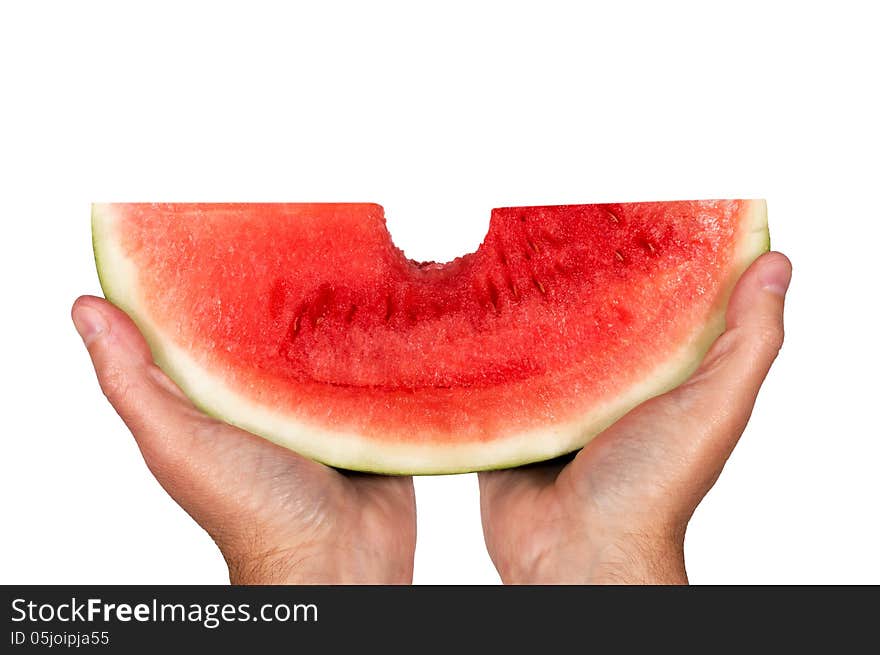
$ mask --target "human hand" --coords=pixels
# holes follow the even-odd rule
[[[486,545],[504,583],[687,583],[683,552],[685,529],[696,506],[714,484],[747,423],[759,389],[783,341],[783,300],[791,277],[791,265],[781,253],[767,253],[754,262],[737,283],[727,310],[727,328],[709,351],[697,372],[680,387],[643,403],[595,438],[568,465],[554,463],[480,474],[481,511]]]
[[[155,364],[145,340],[126,314],[100,298],[83,296],[73,305],[72,318],[90,353],[102,390],[133,434],[146,463],[160,484],[214,539],[228,564],[231,582],[238,584],[377,583],[411,583],[416,533],[414,490],[411,478],[340,473],[251,434],[211,418],[199,411]]]

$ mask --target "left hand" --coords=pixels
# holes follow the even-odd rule
[[[133,434],[146,463],[164,489],[211,535],[227,561],[231,582],[238,584],[364,583],[403,584],[412,582],[416,530],[413,479],[339,472],[202,413],[154,363],[148,345],[130,318],[105,300],[88,296],[77,299],[71,314],[92,359],[102,390]]]

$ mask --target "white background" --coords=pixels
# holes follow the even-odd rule
[[[692,581],[702,583],[880,582],[878,363],[877,263],[880,258],[877,200],[880,154],[877,20],[867,12],[871,3],[656,3],[448,2],[354,4],[176,3],[60,2],[4,3],[0,15],[0,190],[2,217],[2,457],[0,461],[0,583],[223,583],[226,569],[212,542],[164,493],[143,465],[135,444],[102,396],[68,313],[77,294],[99,292],[90,246],[89,202],[114,200],[375,201],[385,206],[396,242],[413,258],[445,260],[478,246],[493,206],[724,197],[767,197],[773,245],[790,255],[796,268],[787,311],[788,340],[759,400],[752,422],[721,479],[696,513],[687,536],[687,562]],[[474,475],[417,480],[420,525],[415,580],[422,583],[497,582],[497,577],[483,548]]]

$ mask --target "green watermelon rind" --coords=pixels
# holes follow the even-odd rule
[[[112,204],[92,205],[92,232],[95,260],[100,284],[106,298],[129,315],[147,340],[157,365],[169,375],[200,410],[217,419],[237,426],[322,463],[344,469],[394,475],[437,475],[503,469],[552,459],[578,450],[634,407],[677,386],[690,376],[717,337],[723,332],[726,307],[734,285],[748,265],[771,247],[764,200],[747,201],[742,220],[742,238],[711,317],[680,350],[609,405],[592,411],[581,419],[486,442],[450,445],[392,444],[357,435],[333,432],[259,405],[225,385],[218,375],[209,373],[188,354],[163,336],[138,303],[137,270],[117,245],[113,232],[115,217]]]

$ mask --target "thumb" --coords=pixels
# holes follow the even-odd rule
[[[237,507],[243,481],[249,473],[261,470],[265,475],[275,474],[273,467],[285,472],[296,472],[301,480],[325,476],[328,469],[249,433],[211,418],[195,407],[171,379],[154,364],[149,347],[136,326],[126,314],[103,299],[84,295],[76,301],[72,310],[73,321],[89,352],[102,390],[134,436],[146,463],[164,489],[206,528],[220,506]]]
[[[726,330],[711,347],[697,371],[684,383],[673,390],[644,402],[607,429],[577,455],[570,468],[571,478],[589,484],[604,467],[599,462],[629,462],[628,467],[642,461],[647,468],[636,477],[652,476],[666,493],[676,489],[698,501],[713,484],[742,433],[751,414],[759,389],[783,342],[783,301],[791,278],[791,263],[782,253],[771,252],[760,257],[745,271],[732,292],[726,314]]]
[[[207,428],[216,422],[198,410],[172,381],[154,364],[149,347],[137,328],[126,314],[105,300],[90,296],[82,296],[74,303],[71,314],[75,326],[88,350],[102,391],[133,434],[148,465],[165,486],[161,474],[172,462],[185,460],[192,443],[187,437],[200,428]]]
[[[712,426],[711,437],[705,444],[705,455],[723,463],[732,451],[750,416],[760,388],[783,343],[784,335],[783,313],[785,296],[790,282],[792,270],[788,258],[778,252],[770,252],[757,259],[745,272],[733,290],[726,314],[726,330],[714,343],[696,372],[682,385],[658,399],[699,424]],[[681,436],[688,438],[684,431]]]

